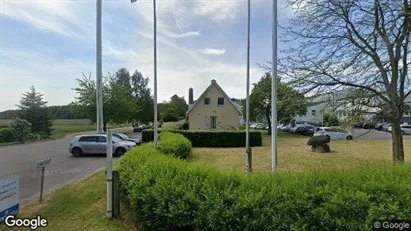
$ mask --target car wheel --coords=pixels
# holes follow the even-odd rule
[[[125,149],[120,147],[121,148],[117,148],[115,151],[114,155],[117,157],[121,157],[126,151]]]
[[[400,132],[403,134],[401,135],[405,135],[405,132],[404,131]]]
[[[325,136],[328,137],[329,140],[331,140],[330,136],[328,135]]]
[[[72,150],[72,154],[74,157],[78,157],[82,155],[82,150],[79,148],[75,148]]]
[[[353,140],[353,137],[350,135],[345,138],[348,140]]]

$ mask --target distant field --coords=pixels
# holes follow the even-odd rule
[[[53,127],[52,138],[61,138],[68,134],[73,133],[89,131],[95,130],[96,129],[96,125],[90,123],[90,120],[86,119],[58,119],[53,122]],[[10,124],[12,120],[10,120],[0,119],[0,126],[3,125],[10,125]],[[111,127],[125,127],[130,125],[125,124],[124,125],[120,125],[110,126]]]

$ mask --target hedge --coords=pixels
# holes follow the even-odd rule
[[[188,131],[172,129],[174,130],[168,130],[168,131],[184,135],[187,139],[191,141],[193,147],[245,147],[245,143],[246,135],[245,131],[196,131],[186,130]],[[250,146],[262,146],[262,139],[261,132],[255,131],[250,131]],[[142,142],[150,142],[154,140],[154,130],[144,130],[142,133]],[[162,131],[160,128],[159,135]]]
[[[12,142],[16,140],[16,135],[13,129],[11,128],[0,128],[0,143],[7,143]]]
[[[182,135],[180,134],[169,132],[164,132],[159,135],[158,148],[162,153],[174,156],[175,157],[183,159],[187,159],[189,156],[191,152],[192,146],[189,140]]]
[[[251,175],[222,171],[212,167],[182,161],[153,148],[153,144],[149,143],[131,151],[120,159],[117,168],[120,172],[121,188],[134,212],[134,218],[148,230],[371,230],[373,219],[385,219],[389,220],[408,219],[411,212],[411,173],[411,164],[405,164],[396,166],[384,165],[351,171],[328,171],[292,174],[288,173],[281,173],[274,175],[255,174]]]

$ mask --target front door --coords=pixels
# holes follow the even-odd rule
[[[216,116],[212,116],[211,115],[210,120],[211,129],[216,129],[217,127],[217,117]]]

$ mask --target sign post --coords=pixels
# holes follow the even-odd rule
[[[0,224],[2,224],[7,216],[11,215],[16,214],[19,212],[19,188],[20,184],[19,181],[19,177],[17,174],[16,176],[12,176],[7,178],[1,179],[0,180]]]
[[[107,156],[107,216],[108,218],[112,218],[113,214],[113,199],[112,195],[113,191],[113,187],[112,168],[112,156],[113,152],[112,143],[112,134],[110,130],[107,130]]]
[[[43,197],[44,181],[45,170],[45,166],[50,165],[51,161],[51,159],[49,158],[47,159],[42,160],[37,163],[37,167],[38,169],[41,168],[41,177],[40,194],[40,203],[42,203]]]

